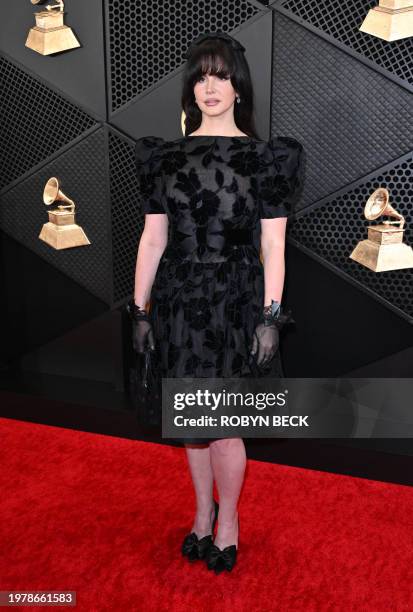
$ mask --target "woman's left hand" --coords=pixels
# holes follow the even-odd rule
[[[267,325],[263,323],[259,323],[256,327],[253,334],[253,339],[250,354],[256,357],[256,362],[259,367],[265,367],[274,358],[279,346],[279,330],[275,324]]]

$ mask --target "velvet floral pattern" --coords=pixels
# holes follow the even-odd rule
[[[249,353],[254,329],[264,305],[264,272],[260,257],[260,219],[286,217],[291,213],[302,183],[302,144],[293,138],[275,137],[268,142],[248,137],[191,136],[168,142],[157,136],[142,137],[136,142],[135,157],[140,189],[142,211],[146,214],[167,214],[169,222],[169,242],[161,258],[151,292],[151,312],[156,342],[160,350],[162,377],[234,377],[258,375],[250,367]],[[271,363],[260,375],[283,376],[279,350]]]

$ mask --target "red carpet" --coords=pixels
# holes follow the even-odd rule
[[[189,611],[220,610],[266,612],[413,611],[413,488],[308,470],[250,461],[240,504],[240,557],[232,574],[214,575],[200,562],[192,566],[179,555],[180,541],[191,526],[194,502],[184,449],[5,419],[0,419],[1,447],[1,535],[0,590],[76,590],[78,611],[126,610]]]

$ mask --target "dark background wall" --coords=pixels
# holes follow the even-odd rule
[[[3,7],[0,28],[0,100],[2,115],[0,158],[1,340],[0,362],[2,387],[33,397],[65,401],[97,410],[94,422],[98,431],[103,409],[117,411],[118,417],[129,410],[126,385],[130,354],[128,329],[121,307],[132,294],[137,246],[143,225],[133,155],[133,142],[140,136],[157,135],[169,140],[181,137],[180,95],[183,55],[192,39],[203,31],[223,29],[244,43],[254,82],[257,125],[262,138],[278,135],[294,136],[305,145],[305,183],[295,217],[289,225],[286,252],[287,270],[284,300],[293,307],[297,324],[284,338],[282,351],[287,377],[315,376],[413,377],[413,290],[412,269],[375,273],[348,259],[355,244],[366,236],[365,203],[374,188],[387,186],[393,206],[406,217],[405,242],[413,244],[412,196],[413,146],[413,100],[412,39],[388,43],[358,30],[373,1],[331,2],[315,0],[273,1],[269,6],[254,0],[231,0],[225,3],[197,2],[197,10],[185,2],[162,3],[106,0],[67,0],[65,21],[74,31],[82,47],[45,58],[24,46],[37,9],[26,0],[16,0]],[[91,240],[91,246],[56,251],[37,238],[47,216],[41,193],[50,176],[60,177],[63,191],[77,203],[77,220]],[[413,454],[411,440],[319,440],[317,445],[335,445],[348,457],[358,449],[374,449],[388,453]],[[3,403],[2,414],[29,418],[47,418],[38,406],[19,410],[11,401]],[[267,443],[265,457],[271,460],[275,442]],[[71,424],[80,424],[82,410]]]

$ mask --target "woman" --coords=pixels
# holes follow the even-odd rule
[[[145,222],[138,249],[132,310],[134,314],[133,339],[135,351],[141,352],[147,347],[159,349],[163,377],[202,377],[283,376],[278,348],[279,330],[291,318],[280,306],[285,275],[284,252],[286,222],[300,184],[302,145],[294,138],[276,137],[267,142],[257,137],[253,123],[253,93],[249,70],[241,44],[221,31],[199,36],[188,49],[183,82],[182,105],[186,115],[186,136],[171,142],[152,136],[140,138],[136,144],[136,158]],[[245,447],[242,438],[216,439],[180,439],[184,443],[196,497],[196,512],[191,531],[183,540],[182,551],[190,560],[205,559],[208,567],[217,573],[232,570],[237,558],[239,528],[237,507],[246,465]],[[214,479],[219,496],[219,507],[213,498]],[[219,527],[213,540],[216,519]],[[145,307],[150,299],[150,311]]]

